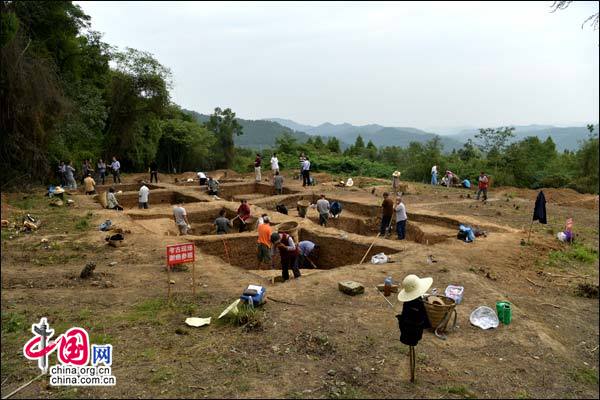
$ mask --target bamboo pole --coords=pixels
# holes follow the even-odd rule
[[[378,238],[379,238],[380,234],[379,232],[376,237],[370,246],[365,254],[361,260],[359,264],[362,264],[370,251],[373,246]]]

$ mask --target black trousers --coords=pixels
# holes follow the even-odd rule
[[[306,170],[302,171],[303,182],[303,186],[309,186],[310,184],[310,172],[309,170]]]
[[[105,184],[105,179],[106,173],[104,172],[99,172],[99,179],[98,179],[100,182],[100,179],[103,185]]]
[[[380,230],[380,234],[381,236],[385,235],[387,229],[390,224],[392,216],[382,216]]]
[[[113,178],[113,182],[116,183],[117,183],[117,179],[120,184],[121,182],[120,175],[120,171],[114,171],[112,172]]]
[[[153,181],[153,177],[155,180],[157,184],[158,182],[158,172],[156,171],[151,171],[150,176],[150,180],[151,184]]]
[[[297,278],[301,276],[301,274],[296,261],[297,256],[296,255],[292,256],[287,256],[281,257],[282,271],[282,277],[284,281],[289,280],[289,269],[291,268],[293,271],[294,277]]]

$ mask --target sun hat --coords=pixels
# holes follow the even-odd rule
[[[401,174],[401,172],[396,170],[392,175],[392,176],[397,177],[399,177]]]
[[[398,295],[398,300],[402,302],[407,302],[415,299],[426,293],[426,292],[432,284],[433,278],[429,277],[425,278],[420,278],[413,274],[412,274],[405,277],[402,283],[402,289]]]

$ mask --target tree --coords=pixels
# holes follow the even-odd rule
[[[321,151],[324,149],[325,145],[321,137],[322,136],[316,136],[313,144],[315,148],[317,151]]]
[[[494,149],[498,151],[504,150],[509,139],[514,136],[514,127],[505,127],[496,129],[493,128],[479,129],[479,133],[474,136],[483,142],[479,145],[480,149],[485,152],[488,153]]]
[[[127,168],[141,168],[147,165],[156,155],[161,134],[160,121],[167,114],[169,103],[169,93],[170,71],[159,63],[150,53],[128,48],[123,52],[118,52],[113,55],[116,62],[116,68],[111,73],[111,83],[108,89],[108,100],[111,106],[106,126],[105,148],[109,156],[118,155],[123,159],[122,163]]]
[[[333,153],[337,154],[341,153],[340,143],[338,139],[335,137],[330,137],[326,145],[329,151]]]
[[[187,119],[185,115],[178,108],[174,106],[171,118],[163,120],[160,122],[162,134],[157,158],[167,165],[167,170],[172,172],[174,168],[179,171],[183,171],[188,169],[209,168],[212,166],[206,161],[209,159],[210,151],[216,140],[214,135],[205,128],[191,118]]]
[[[277,137],[276,140],[277,152],[283,154],[292,154],[297,152],[297,139],[288,132],[284,132],[281,136]]]
[[[365,148],[364,140],[363,139],[361,135],[358,135],[355,141],[354,148],[358,150],[359,151]]]
[[[374,144],[370,139],[365,149],[365,155],[369,160],[374,161],[377,159],[378,151],[377,147]]]
[[[235,146],[234,139],[234,135],[237,136],[244,134],[241,126],[236,119],[236,114],[229,108],[222,110],[218,106],[208,120],[205,126],[211,131],[215,133],[217,140],[216,144],[217,148],[215,149],[218,153],[222,152],[223,154],[222,167],[229,169],[233,165]]]
[[[559,10],[563,10],[570,6],[573,1],[571,0],[564,0],[560,1],[554,1],[551,7],[551,14]],[[598,30],[599,24],[600,14],[596,13],[586,18],[582,24],[582,29],[588,22],[592,26],[593,30]]]

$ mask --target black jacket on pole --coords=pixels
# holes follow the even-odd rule
[[[543,191],[540,191],[536,199],[533,216],[533,221],[538,220],[542,224],[547,224],[546,206],[546,202],[545,197]]]

